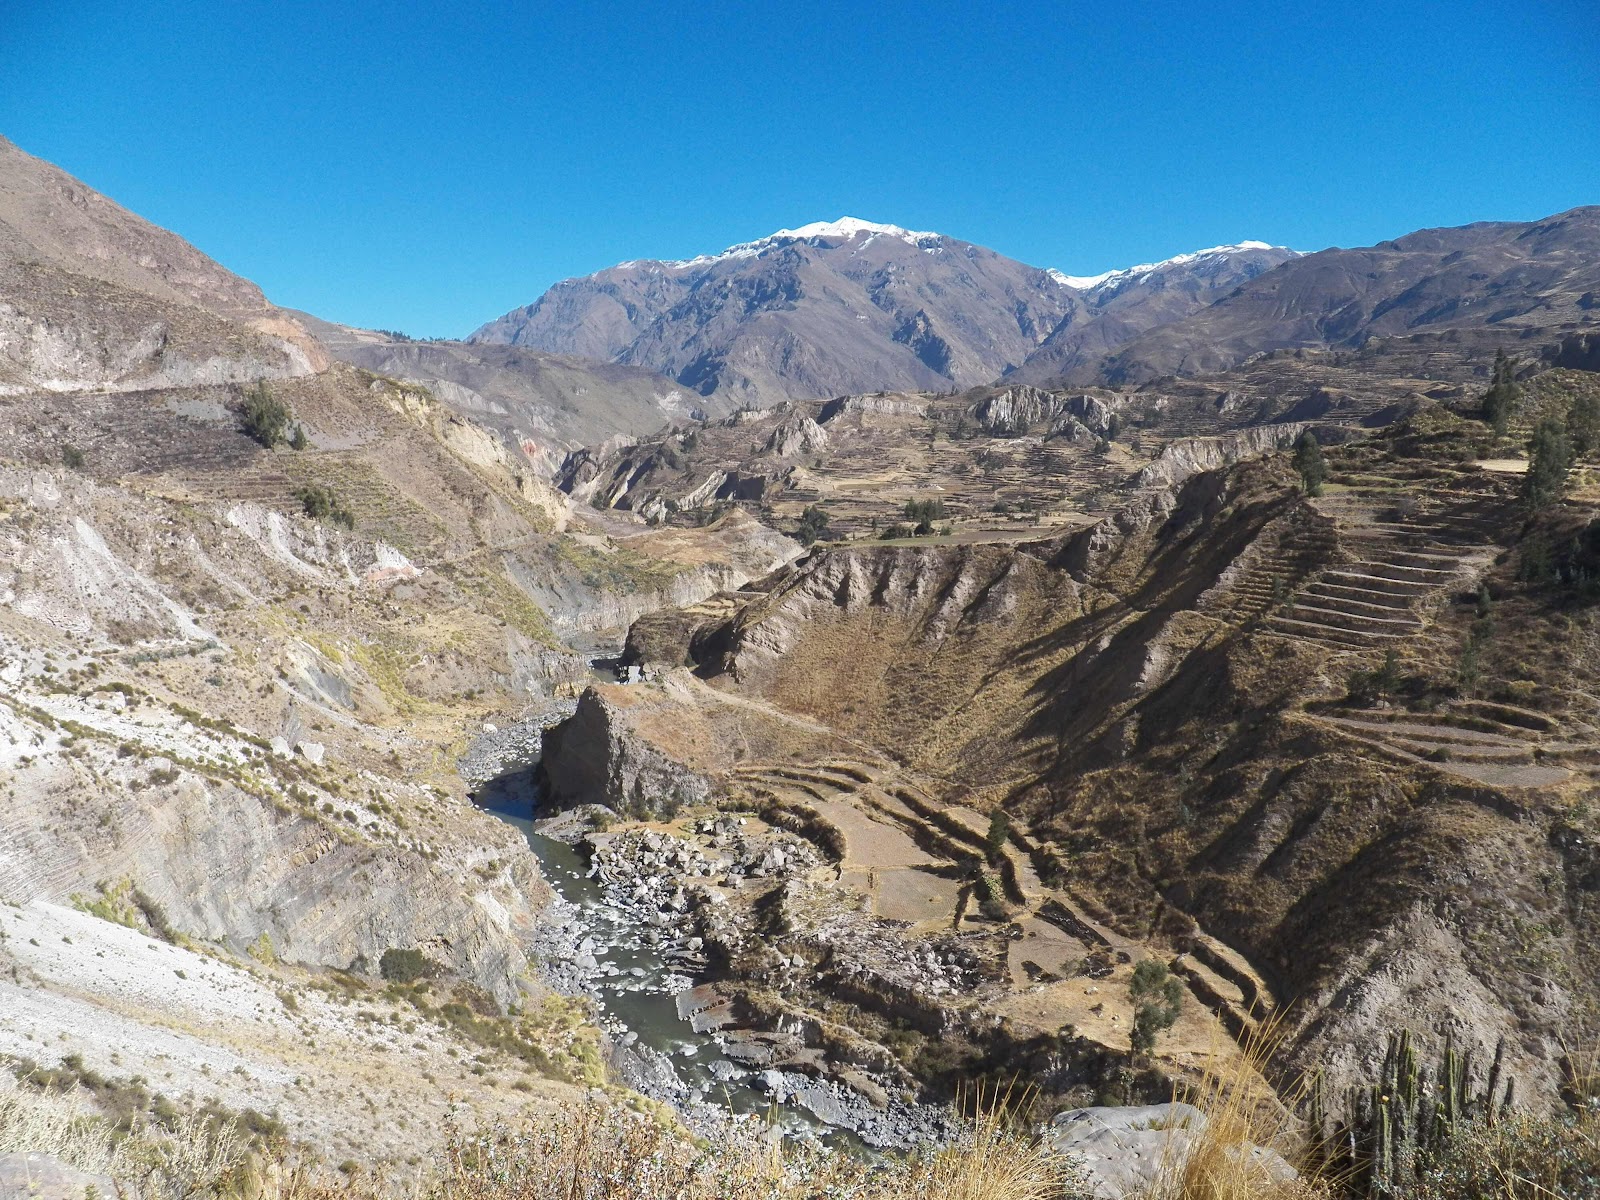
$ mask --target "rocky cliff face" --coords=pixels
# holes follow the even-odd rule
[[[687,806],[705,803],[712,792],[706,778],[676,762],[631,729],[627,721],[618,717],[619,698],[603,696],[592,687],[583,694],[573,716],[546,733],[541,771],[549,802],[556,808],[598,803],[638,819],[675,815]]]
[[[535,981],[523,950],[545,893],[508,829],[473,813],[457,794],[396,772],[382,725],[409,701],[366,659],[350,656],[303,624],[299,636],[270,635],[291,597],[307,585],[360,608],[387,603],[420,572],[392,547],[329,535],[312,524],[245,505],[200,520],[81,480],[16,470],[0,472],[0,539],[7,568],[0,572],[0,676],[5,682],[0,751],[13,786],[0,810],[0,890],[11,902],[96,900],[101,884],[136,887],[184,934],[234,947],[271,946],[274,955],[295,963],[372,970],[386,949],[418,947],[506,1002]],[[366,779],[360,799],[344,792],[357,776]]]
[[[1552,1100],[1561,1049],[1592,989],[1572,964],[1589,961],[1585,868],[1565,799],[1589,771],[1558,748],[1588,725],[1588,704],[1524,707],[1506,688],[1463,697],[1453,667],[1474,615],[1451,599],[1485,583],[1533,629],[1557,618],[1544,593],[1516,590],[1514,561],[1496,558],[1520,528],[1504,482],[1461,465],[1448,440],[1473,426],[1423,409],[1390,438],[1329,448],[1338,494],[1305,499],[1280,454],[1297,429],[1263,429],[1231,450],[1270,457],[1226,465],[1229,447],[1178,442],[1132,503],[1081,532],[1023,545],[837,548],[818,551],[753,590],[636,628],[632,653],[669,674],[608,714],[604,746],[641,736],[683,767],[754,789],[798,822],[819,822],[844,841],[843,872],[873,819],[905,823],[963,809],[1005,808],[1029,824],[1040,877],[1068,885],[1079,918],[1142,944],[1192,947],[1197,990],[1238,1034],[1254,1019],[1204,972],[1215,970],[1291,1008],[1286,1060],[1359,1077],[1391,1025],[1420,1022],[1490,1051],[1503,1036],[1529,1103]],[[1520,635],[1505,669],[1567,679],[1573,668]],[[1405,683],[1378,702],[1355,691],[1393,645]],[[1512,963],[1495,933],[1530,922],[1546,931]],[[1385,635],[1402,624],[1425,650],[1414,653]],[[1573,628],[1585,662],[1593,632],[1586,616]],[[721,738],[702,733],[709,712],[726,712]],[[708,685],[691,685],[671,669],[686,661]]]

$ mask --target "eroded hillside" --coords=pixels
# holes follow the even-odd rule
[[[1596,1017],[1588,898],[1596,695],[1585,678],[1595,615],[1580,585],[1597,493],[1581,474],[1565,504],[1531,519],[1517,500],[1521,467],[1500,461],[1487,426],[1425,401],[1396,426],[1328,450],[1329,482],[1309,497],[1282,454],[1194,474],[1170,487],[1152,478],[1112,515],[1076,531],[1004,544],[830,545],[742,592],[635,624],[629,652],[658,682],[592,690],[550,742],[545,771],[558,800],[602,792],[619,811],[661,815],[650,797],[719,804],[808,837],[825,863],[733,907],[709,898],[697,911],[733,1027],[800,1031],[773,1060],[791,1070],[816,1053],[847,1086],[853,1063],[878,1087],[1025,1067],[1048,1090],[1116,1095],[1127,1050],[1126,974],[1142,955],[1168,958],[1193,999],[1164,1053],[1169,1069],[1187,1070],[1211,1035],[1243,1038],[1282,1009],[1282,1069],[1324,1067],[1336,1081],[1369,1070],[1389,1028],[1421,1025],[1491,1051],[1503,1038],[1521,1095],[1548,1103],[1562,1080],[1564,1046],[1592,1035]],[[1557,372],[1534,381],[1525,418],[1562,410],[1591,379]]]

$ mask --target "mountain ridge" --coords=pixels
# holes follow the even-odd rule
[[[1082,289],[1058,269],[1035,267],[950,235],[844,217],[800,226],[680,261],[632,259],[587,276],[560,281],[532,302],[478,328],[468,342],[498,342],[649,367],[706,396],[722,391],[757,404],[884,390],[942,390],[976,386],[1019,370],[1061,330],[1083,326],[1095,317],[1100,298],[1155,274],[1165,277],[1190,267],[1198,274],[1242,259],[1271,266],[1294,252],[1254,242],[1200,251],[1091,278]],[[1211,297],[1212,290],[1179,290],[1150,312],[1163,319]],[[1125,299],[1118,331],[1142,332],[1152,321],[1139,321]],[[1255,272],[1249,267],[1225,280],[1233,285]]]

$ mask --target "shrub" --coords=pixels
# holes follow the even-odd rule
[[[327,520],[348,529],[354,529],[355,519],[353,513],[341,504],[332,490],[322,485],[307,485],[296,490],[294,494],[301,504],[306,515],[317,520]]]
[[[997,809],[991,816],[986,838],[986,848],[989,860],[993,862],[1001,858],[1011,833],[1011,824],[1008,816],[1003,810]]]
[[[283,441],[292,415],[287,405],[271,396],[263,380],[257,383],[245,399],[242,415],[242,423],[244,432],[265,447],[272,449]]]
[[[63,465],[72,470],[81,469],[86,462],[83,453],[72,444],[63,444],[61,448],[61,457]]]
[[[442,968],[418,949],[390,948],[381,955],[379,966],[380,974],[386,981],[404,984],[435,977],[441,973]]]
[[[1154,1051],[1157,1035],[1171,1029],[1180,1014],[1184,988],[1165,963],[1155,959],[1143,959],[1136,965],[1129,987],[1129,996],[1135,1010],[1131,1037],[1132,1047],[1137,1053],[1148,1054]]]
[[[1382,666],[1372,671],[1352,671],[1347,678],[1348,699],[1355,702],[1368,703],[1397,691],[1403,681],[1398,653],[1394,648],[1388,648]]]
[[[798,538],[806,545],[812,545],[825,534],[829,521],[828,514],[818,506],[814,504],[808,506],[802,514],[797,532]]]

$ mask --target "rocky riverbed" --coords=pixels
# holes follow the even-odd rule
[[[457,770],[469,792],[475,792],[502,775],[524,769],[540,757],[546,728],[570,717],[576,708],[576,700],[551,698],[538,711],[506,724],[486,722],[457,762]]]

